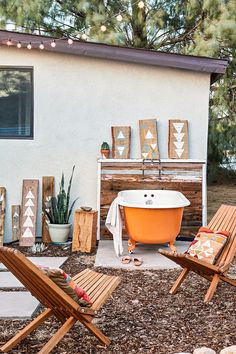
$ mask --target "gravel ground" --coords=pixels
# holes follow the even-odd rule
[[[207,305],[202,302],[209,284],[206,280],[199,277],[194,274],[190,274],[183,284],[181,289],[175,296],[169,295],[168,291],[180,272],[179,270],[142,271],[138,270],[131,271],[108,269],[95,269],[99,271],[120,276],[123,281],[100,311],[94,322],[104,333],[112,339],[111,345],[107,348],[103,347],[84,327],[77,323],[52,352],[54,354],[60,354],[127,353],[142,353],[171,354],[179,352],[193,352],[194,348],[205,346],[210,347],[218,353],[222,348],[236,344],[236,289],[227,284],[220,284],[211,303]],[[37,353],[43,345],[52,335],[58,327],[58,322],[54,319],[49,319],[10,353],[27,353],[32,354]],[[41,256],[69,256],[68,260],[64,263],[63,269],[72,275],[88,267],[93,269],[95,254],[90,255],[79,253],[72,254],[69,248],[64,250],[57,246],[50,246]],[[28,321],[17,321],[0,321],[0,344],[3,344],[15,334],[18,329],[23,328]],[[231,269],[231,276],[236,279],[236,261]],[[27,255],[31,255],[28,249],[21,248],[21,251]]]

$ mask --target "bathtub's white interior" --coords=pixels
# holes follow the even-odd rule
[[[173,208],[184,207],[190,205],[189,201],[182,193],[177,191],[163,190],[128,190],[126,191],[122,191],[118,193],[119,200],[119,204],[123,206],[131,207],[148,208]]]

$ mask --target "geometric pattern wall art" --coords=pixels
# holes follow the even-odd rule
[[[5,218],[6,200],[6,188],[4,187],[0,187],[0,246],[4,245],[3,244],[4,238],[4,232]]]
[[[168,157],[172,159],[188,159],[189,154],[188,139],[188,121],[186,120],[175,119],[173,120],[169,120],[169,129],[168,150]]]
[[[112,158],[119,159],[126,159],[130,158],[130,145],[131,131],[131,127],[129,126],[113,126],[112,128],[111,126],[112,138]]]
[[[31,246],[35,243],[36,225],[37,210],[38,194],[38,190],[39,180],[23,180],[22,196],[21,215],[21,229],[20,242],[20,246]]]
[[[139,120],[140,143],[141,151],[141,158],[144,159],[159,159],[160,157],[158,145],[157,128],[157,123],[156,119],[147,119],[143,120]]]

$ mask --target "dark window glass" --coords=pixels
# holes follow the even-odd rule
[[[0,68],[0,138],[33,138],[33,78],[32,80],[33,73],[31,68]]]

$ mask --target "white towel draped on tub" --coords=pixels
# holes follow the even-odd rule
[[[112,203],[110,207],[107,215],[106,222],[105,224],[108,229],[113,235],[113,237],[114,249],[117,256],[122,255],[123,251],[122,238],[122,221],[121,214],[119,206],[119,197],[117,197]]]

